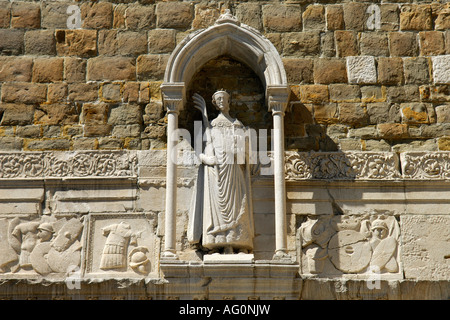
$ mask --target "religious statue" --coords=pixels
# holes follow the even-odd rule
[[[200,244],[212,253],[222,253],[226,254],[239,253],[249,253],[253,248],[253,239],[254,235],[249,160],[249,149],[248,129],[238,120],[231,117],[229,113],[230,105],[230,96],[225,90],[218,90],[212,97],[212,103],[220,112],[216,118],[209,123],[205,101],[198,93],[193,96],[195,107],[202,112],[203,122],[205,129],[206,143],[204,149],[198,155],[200,164],[196,187],[191,205],[188,238],[190,242]]]

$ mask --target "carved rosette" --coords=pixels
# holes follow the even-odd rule
[[[352,180],[356,179],[361,180],[389,180],[402,178],[398,167],[398,159],[395,153],[333,152],[304,153],[292,152],[286,152],[286,179],[291,181],[300,180],[315,179]]]
[[[89,151],[87,152],[43,152],[21,153],[0,153],[0,178],[33,178],[56,177],[109,177],[136,176],[137,172],[137,159],[134,154],[120,151],[116,152],[112,151],[104,152]]]

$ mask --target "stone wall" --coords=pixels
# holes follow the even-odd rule
[[[308,151],[325,151],[348,150],[376,151],[449,150],[449,56],[450,52],[449,5],[443,1],[288,1],[275,3],[268,1],[247,2],[227,1],[218,3],[197,1],[82,1],[78,2],[44,1],[2,1],[0,12],[0,79],[1,83],[0,124],[0,149],[5,150],[26,150],[161,149],[165,142],[165,124],[159,89],[169,55],[175,47],[188,33],[212,25],[223,9],[228,8],[243,22],[260,31],[275,45],[283,59],[292,93],[286,124],[286,147],[291,150]],[[80,29],[70,29],[75,21],[76,11],[66,11],[71,4],[79,8],[81,21]],[[261,122],[267,111],[257,108],[253,122]]]
[[[0,0],[0,281],[1,298],[136,299],[449,299],[449,261],[450,97],[450,4],[445,1],[382,0],[348,1],[319,0],[279,1],[8,1]],[[291,92],[285,118],[285,167],[288,252],[293,261],[283,263],[272,259],[275,248],[274,177],[255,173],[252,177],[255,233],[253,262],[245,264],[207,263],[202,260],[203,251],[187,242],[189,208],[197,170],[189,152],[179,157],[177,189],[176,246],[179,261],[159,261],[165,240],[166,144],[167,119],[160,88],[171,52],[187,36],[213,24],[225,9],[273,43],[283,62]],[[264,85],[253,69],[230,57],[221,56],[199,67],[186,89],[187,102],[179,117],[179,126],[193,132],[193,122],[202,118],[193,107],[192,94],[199,93],[205,98],[209,114],[215,114],[209,96],[221,87],[231,92],[231,114],[254,129],[271,129],[273,117],[267,108]],[[101,258],[109,230],[121,226],[128,230],[129,253],[117,268],[106,265]],[[44,228],[51,223],[54,237],[33,247],[28,263],[21,253],[22,236],[29,232],[37,239],[38,228]],[[377,241],[369,231],[380,222],[388,232],[387,241]],[[381,266],[377,274],[380,287],[372,288],[372,266]],[[145,257],[146,269],[141,269],[134,259]],[[357,251],[361,259],[344,260]]]

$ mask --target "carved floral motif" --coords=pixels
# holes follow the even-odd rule
[[[416,153],[413,152],[401,154],[401,158],[403,177],[406,179],[431,179],[435,180],[448,179],[450,178],[450,152],[432,152],[428,153],[418,152]]]

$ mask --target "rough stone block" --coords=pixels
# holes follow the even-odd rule
[[[18,28],[33,29],[40,28],[41,20],[41,15],[40,6],[38,3],[22,2],[13,2],[11,5],[11,28]]]
[[[437,30],[449,30],[450,28],[450,5],[448,4],[446,6],[442,8],[438,11],[436,19],[434,22],[436,31]]]
[[[337,56],[340,57],[354,56],[359,54],[357,36],[356,32],[352,31],[347,31],[339,30],[335,32],[335,37]]]
[[[329,102],[329,95],[328,86],[324,85],[301,85],[300,88],[300,96],[301,102],[306,103],[321,104]]]
[[[23,144],[23,140],[22,138],[14,137],[0,137],[0,150],[20,151],[22,148]]]
[[[80,119],[82,124],[89,125],[106,124],[108,116],[109,109],[109,105],[105,103],[84,103],[82,107],[81,114],[81,119]]]
[[[126,82],[123,86],[121,91],[122,101],[125,102],[138,102],[139,100],[139,90],[140,84],[137,82]]]
[[[314,83],[313,72],[313,59],[291,58],[285,58],[282,60],[286,71],[287,77],[289,83]]]
[[[151,55],[143,55],[139,56],[136,62],[137,64],[137,74],[138,80],[162,80],[164,76],[165,68],[168,61],[169,55],[160,54],[160,55],[153,54]]]
[[[33,61],[32,58],[26,57],[1,56],[0,57],[0,82],[14,81],[23,82],[31,81],[31,74]]]
[[[190,28],[194,17],[194,8],[193,4],[186,2],[161,2],[156,5],[157,25],[158,28],[188,29]]]
[[[326,21],[327,29],[331,31],[337,30],[341,30],[345,29],[344,14],[343,7],[340,5],[327,5],[326,8]]]
[[[401,139],[406,138],[409,136],[408,131],[408,125],[406,124],[390,123],[385,123],[383,124],[378,124],[377,127],[379,134],[380,137],[386,139]]]
[[[420,46],[420,53],[422,56],[435,55],[442,55],[446,52],[445,48],[444,33],[440,31],[425,31],[423,32],[419,32]]]
[[[386,33],[382,32],[381,33],[375,32],[365,32],[360,34],[360,49],[361,55],[376,56],[389,56],[389,46],[388,37]]]
[[[262,10],[263,18],[263,26],[267,32],[293,32],[302,30],[302,14],[300,6],[295,4],[289,5],[269,4],[263,6]]]
[[[32,78],[32,82],[39,82],[43,83],[61,81],[63,80],[63,64],[64,58],[55,57],[53,58],[38,58],[34,59]]]
[[[450,84],[450,55],[444,55],[442,56],[435,56],[431,58],[432,62],[433,74],[433,80],[435,84]]]
[[[399,12],[400,14],[399,6],[395,4],[391,4],[387,3],[389,4],[381,4],[380,8],[381,14],[380,18],[381,20],[381,30],[386,31],[395,31],[399,29]]]
[[[24,50],[24,31],[15,29],[0,29],[0,55],[19,55],[23,54]]]
[[[2,115],[0,118],[0,126],[8,126],[25,125],[32,124],[35,109],[34,105],[28,105],[20,103],[15,103],[7,104],[9,103],[0,104],[0,115]]]
[[[108,120],[108,124],[117,125],[127,125],[138,124],[142,122],[141,107],[137,104],[119,104],[121,105],[111,107],[109,116]]]
[[[401,7],[400,18],[400,30],[432,30],[432,13],[431,8],[429,4],[420,5],[416,4],[411,5],[404,5]]]
[[[380,83],[384,85],[401,85],[404,79],[403,76],[403,62],[402,58],[379,58],[378,63],[378,78]]]
[[[91,29],[107,29],[111,28],[113,19],[113,7],[111,3],[107,2],[99,1],[101,2],[89,3],[85,3],[81,4],[80,8],[81,12],[82,28]]]
[[[154,6],[130,5],[126,10],[125,14],[125,18],[126,28],[132,30],[153,29],[156,25],[156,17],[155,10]]]
[[[98,36],[98,50],[100,55],[113,55],[136,56],[142,54],[147,53],[147,36],[145,32],[128,31],[116,30],[100,30]]]
[[[220,8],[216,3],[212,2],[213,3],[199,3],[195,5],[194,18],[192,24],[192,29],[199,29],[206,28],[214,24],[214,23],[220,15]],[[244,20],[240,22],[245,23]]]
[[[419,90],[418,86],[414,85],[405,85],[403,86],[388,86],[386,92],[388,101],[400,103],[405,102],[416,102],[420,100]]]
[[[366,12],[368,5],[364,3],[352,2],[348,3],[343,3],[344,17],[346,31],[347,30],[363,31],[366,27],[366,21],[368,16]]]
[[[256,29],[261,31],[263,29],[262,12],[260,4],[256,3],[242,3],[237,5],[236,10],[236,16],[239,21]]]
[[[97,30],[90,30],[78,29],[76,30],[56,30],[55,34],[56,38],[56,50],[58,55],[69,56],[73,56],[88,57],[97,55]]]
[[[366,112],[363,107],[360,103],[339,103],[339,123],[349,125],[355,127],[360,127],[364,126],[368,124],[369,118]]]
[[[361,101],[364,102],[382,102],[386,101],[386,92],[385,87],[373,86],[362,86],[360,87],[361,93]]]
[[[30,30],[25,33],[25,54],[38,55],[56,55],[56,43],[53,30]]]
[[[100,95],[100,99],[105,102],[119,102],[120,100],[120,96],[121,86],[120,84],[112,83],[105,83],[100,85],[100,89],[99,91]]]
[[[36,110],[34,116],[34,124],[52,125],[75,124],[79,122],[79,116],[77,110],[75,106],[71,104],[41,104]]]
[[[67,20],[69,16],[67,13],[67,9],[69,5],[76,5],[76,2],[59,2],[47,1],[42,3],[42,15],[41,24],[42,28],[54,28],[63,29],[67,28]]]
[[[126,26],[125,18],[126,10],[129,7],[125,4],[121,3],[114,7],[113,14],[113,28],[117,28],[124,29]]]
[[[319,84],[342,83],[347,83],[347,76],[346,65],[345,60],[341,59],[330,59],[318,58],[320,59],[315,59],[314,64],[314,77],[315,83]]]
[[[6,1],[2,1],[0,4],[0,28],[9,28],[10,24],[11,14],[10,8],[11,10],[11,5],[10,3]]]
[[[300,32],[284,33],[282,36],[282,40],[283,52],[285,55],[300,56],[307,56],[318,55],[320,52],[320,46],[321,42],[320,33],[316,31],[306,31],[304,32]]]
[[[98,96],[98,84],[96,83],[72,83],[68,85],[68,101],[93,101],[97,100]]]
[[[306,8],[302,15],[303,25],[303,29],[306,30],[321,30],[321,31],[325,30],[326,25],[325,20],[325,7],[322,5],[311,5],[307,7]]]
[[[176,31],[171,29],[154,29],[148,31],[148,35],[149,53],[157,53],[155,54],[164,53],[171,53],[175,49],[176,43]]]
[[[437,118],[437,123],[450,123],[450,104],[446,104],[435,107],[435,110]]]
[[[2,90],[2,101],[16,103],[38,103],[46,101],[47,93],[47,87],[45,84],[41,84],[18,82],[13,83],[4,83],[1,88]]]
[[[321,56],[326,57],[335,57],[336,55],[336,48],[335,44],[334,33],[332,32],[326,32],[321,34],[321,49],[322,53]]]
[[[112,57],[100,56],[98,57],[89,59],[87,65],[87,80],[94,81],[117,80],[136,80],[136,62],[134,58],[122,57]]]
[[[402,122],[409,124],[428,124],[431,122],[429,117],[428,110],[432,110],[432,105],[423,103],[402,103],[401,106]]]
[[[369,119],[369,124],[373,124],[386,123],[391,122],[390,115],[390,111],[391,107],[389,103],[379,102],[377,103],[368,103],[366,107],[367,112]]]
[[[390,32],[389,35],[389,47],[391,55],[395,57],[412,56],[417,56],[418,52],[418,45],[415,33],[409,32]]]
[[[68,92],[68,87],[66,83],[50,83],[48,86],[47,100],[49,103],[62,102],[63,102],[67,100]]]
[[[429,60],[430,59],[421,57],[415,58],[404,58],[403,61],[405,80],[405,84],[429,84],[431,77],[430,73]]]
[[[347,74],[349,83],[362,84],[368,84],[377,82],[377,77],[375,64],[375,60],[373,56],[348,56],[347,59]]]
[[[25,150],[35,151],[54,150],[69,150],[70,148],[70,140],[66,139],[62,139],[48,138],[50,139],[37,140],[31,139],[33,140],[25,140],[24,147]]]
[[[361,94],[360,89],[358,85],[338,84],[332,84],[329,86],[330,100],[330,101],[335,102],[359,102],[361,98]]]
[[[319,105],[314,105],[314,118],[317,124],[324,124],[328,125],[333,124],[338,122],[338,111],[337,104],[335,103],[331,103],[327,104]]]
[[[64,80],[67,82],[84,82],[86,77],[86,67],[87,63],[85,59],[80,58],[76,57],[67,57],[65,58],[64,59]]]

